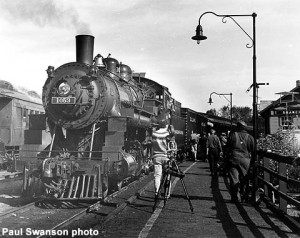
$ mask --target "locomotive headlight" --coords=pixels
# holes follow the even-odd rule
[[[62,84],[61,82],[57,88],[57,91],[60,96],[65,96],[69,94],[70,92],[70,87],[68,83],[66,82],[62,82]]]

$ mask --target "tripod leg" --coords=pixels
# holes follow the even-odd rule
[[[171,176],[172,175],[168,174],[164,177],[166,177],[164,185],[164,205],[165,207],[166,203],[170,196],[171,182]]]
[[[180,177],[181,183],[182,185],[187,199],[190,207],[191,212],[193,213],[193,209],[194,210],[190,199],[186,188],[185,184],[182,177],[181,179]],[[178,171],[180,171],[178,166],[176,162],[174,161],[175,166]]]
[[[184,182],[183,179],[180,179],[185,193],[187,200],[188,200],[191,212],[193,213],[193,209],[194,210],[190,199],[188,193]]]

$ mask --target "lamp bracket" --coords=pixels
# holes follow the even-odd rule
[[[248,37],[251,40],[252,44],[247,43],[246,46],[248,48],[252,48],[254,45],[254,41],[253,39],[243,28],[234,18],[235,17],[252,16],[254,19],[257,16],[256,13],[251,14],[233,15],[220,15],[210,11],[206,12],[204,12],[199,18],[199,26],[200,24],[201,18],[206,14],[212,14],[218,17],[222,17],[222,21],[223,23],[227,23],[227,18],[229,18],[245,33]]]

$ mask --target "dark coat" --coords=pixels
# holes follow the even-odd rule
[[[211,134],[213,135],[208,136],[207,141],[207,147],[211,153],[213,151],[217,153],[223,152],[222,151],[221,143],[217,135]]]
[[[228,158],[231,163],[239,167],[241,170],[244,176],[246,175],[248,171],[250,166],[250,162],[253,154],[254,148],[254,138],[250,135],[244,130],[240,130],[240,131],[230,133],[227,143],[228,154]]]

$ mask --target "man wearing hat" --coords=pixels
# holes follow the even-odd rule
[[[209,162],[210,170],[212,176],[218,175],[217,174],[217,164],[219,159],[223,152],[222,153],[222,149],[220,141],[218,136],[214,133],[217,132],[213,129],[211,129],[210,132],[210,134],[207,139],[207,145],[206,143],[207,150],[207,154]]]
[[[168,125],[165,121],[160,121],[157,126],[157,127],[152,133],[152,158],[154,166],[154,181],[155,199],[159,198],[158,197],[158,192],[161,181],[162,175],[163,166],[166,164],[169,159],[168,156],[168,143],[174,136],[174,128],[172,125]],[[167,195],[170,196],[170,194]],[[175,138],[174,141],[175,143]]]
[[[246,132],[247,124],[243,121],[237,121],[237,131],[230,133],[227,143],[228,153],[228,164],[230,184],[231,202],[240,202],[242,197],[245,198],[244,196],[247,195],[245,189],[246,186],[249,182],[248,173],[250,166],[250,162],[253,154],[254,148],[254,138]]]

